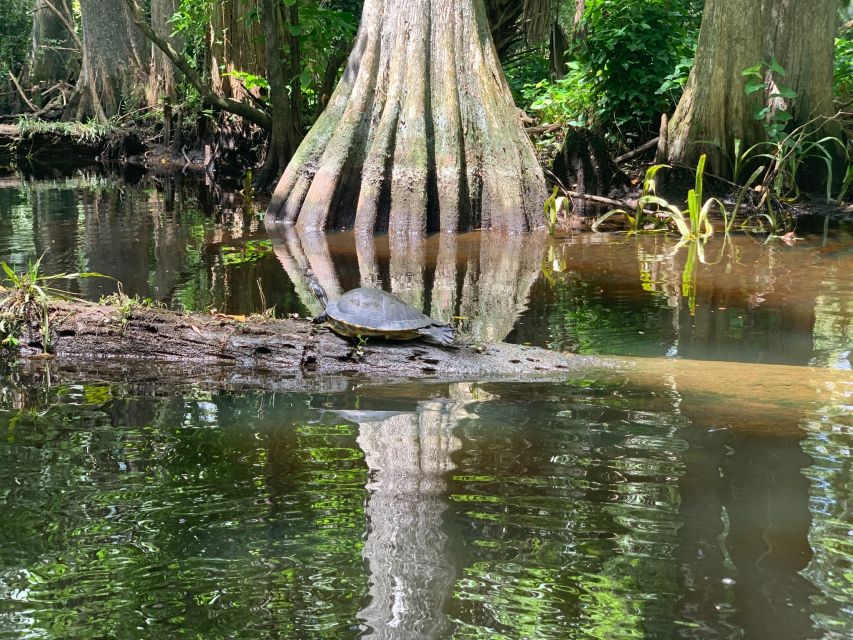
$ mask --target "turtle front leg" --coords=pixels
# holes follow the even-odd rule
[[[327,322],[328,318],[328,315],[325,311],[312,319],[312,323],[315,324],[323,324]]]

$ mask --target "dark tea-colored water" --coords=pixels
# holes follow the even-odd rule
[[[849,638],[853,632],[853,519],[851,515],[853,400],[849,337],[853,280],[850,222],[835,221],[793,243],[742,236],[708,244],[703,262],[672,240],[592,234],[560,239],[475,234],[410,242],[263,232],[254,210],[235,199],[161,177],[134,185],[87,175],[50,181],[0,178],[0,258],[19,268],[42,254],[46,272],[98,271],[123,281],[123,290],[181,309],[247,314],[275,306],[276,314],[317,312],[303,277],[309,267],[332,294],[360,285],[383,286],[436,316],[456,323],[465,341],[521,341],[559,350],[621,357],[605,370],[539,382],[390,383],[377,380],[311,379],[300,393],[224,392],[192,384],[177,388],[72,378],[47,364],[6,366],[0,379],[0,638],[768,638]],[[112,279],[78,279],[70,288],[93,300],[116,291]]]

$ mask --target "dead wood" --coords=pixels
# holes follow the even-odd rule
[[[178,379],[216,370],[215,377],[233,380],[264,378],[291,378],[313,373],[328,375],[355,374],[393,378],[481,379],[491,377],[525,377],[568,372],[593,365],[594,359],[562,354],[537,348],[502,343],[443,349],[418,342],[400,343],[371,340],[359,350],[355,344],[306,319],[273,320],[255,316],[244,321],[220,315],[182,314],[162,309],[135,307],[128,312],[116,306],[61,302],[50,305],[48,355],[44,357],[45,342],[39,313],[23,323],[18,355],[52,359],[59,367],[85,370],[148,367]]]
[[[615,158],[614,161],[616,164],[620,164],[637,157],[649,150],[657,147],[660,139],[660,137],[655,137],[655,138],[647,142],[633,150],[626,153]]]

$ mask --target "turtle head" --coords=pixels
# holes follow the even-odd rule
[[[325,309],[328,303],[328,297],[326,291],[320,284],[313,272],[309,269],[305,273],[308,283],[309,288],[316,297],[324,309]]]

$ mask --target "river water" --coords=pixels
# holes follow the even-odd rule
[[[704,258],[668,239],[589,233],[560,239],[472,234],[405,242],[264,232],[254,209],[238,197],[168,176],[128,181],[81,172],[71,177],[31,179],[15,174],[0,175],[0,258],[19,269],[42,254],[45,272],[98,271],[122,281],[123,290],[177,309],[244,315],[273,308],[278,315],[316,313],[302,275],[309,266],[332,295],[362,284],[386,288],[437,317],[454,322],[466,341],[506,340],[565,351],[614,357],[625,366],[551,382],[386,383],[352,379],[316,379],[302,392],[218,391],[191,384],[173,390],[118,381],[53,379],[49,369],[6,364],[0,383],[0,638],[849,638],[853,632],[853,519],[851,514],[853,223],[839,219],[800,228],[794,244],[743,235],[709,243]],[[88,278],[68,282],[70,290],[95,301],[116,291],[115,280]]]

